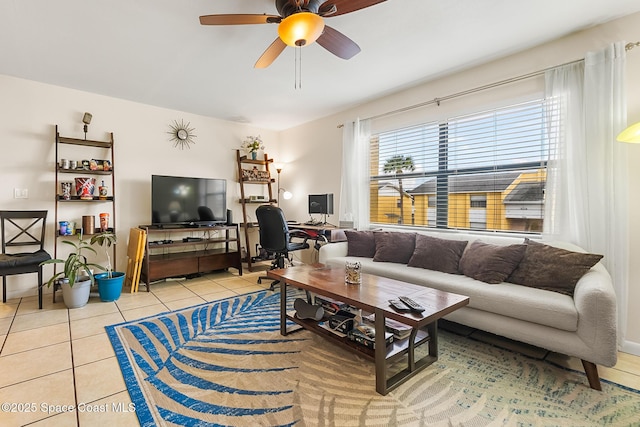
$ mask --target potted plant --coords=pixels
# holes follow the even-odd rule
[[[58,263],[64,264],[63,270],[57,273],[48,280],[47,287],[55,283],[60,285],[63,293],[63,299],[67,308],[77,308],[82,307],[87,304],[89,297],[91,285],[94,281],[93,269],[106,270],[103,266],[89,262],[84,254],[84,251],[89,251],[97,254],[90,241],[84,240],[81,233],[78,242],[74,242],[65,240],[62,243],[72,246],[73,250],[66,259],[53,259],[42,262],[41,265],[47,264]]]
[[[260,136],[258,135],[257,137],[251,136],[247,136],[241,147],[250,155],[253,160],[257,159],[257,152],[261,149],[265,149]]]
[[[107,262],[104,273],[95,274],[95,280],[98,286],[98,289],[101,300],[106,302],[115,301],[120,297],[125,277],[125,273],[121,272],[113,272],[109,252],[109,248],[117,242],[116,234],[111,231],[105,231],[94,235],[91,239],[91,244],[97,244],[103,248],[107,258]]]

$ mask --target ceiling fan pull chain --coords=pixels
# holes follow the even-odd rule
[[[301,87],[301,48],[302,47],[298,46],[294,48],[295,78],[294,85],[294,89],[300,89]]]

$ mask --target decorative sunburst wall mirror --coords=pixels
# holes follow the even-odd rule
[[[171,135],[170,140],[174,143],[174,147],[179,147],[179,149],[190,148],[190,144],[195,144],[195,141],[192,139],[197,136],[192,132],[196,129],[190,127],[190,121],[185,124],[184,120],[179,121],[181,122],[176,121],[170,126],[171,130],[167,133]]]

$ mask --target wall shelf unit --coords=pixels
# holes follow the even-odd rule
[[[240,150],[236,150],[238,171],[238,181],[240,185],[240,198],[239,202],[242,207],[243,217],[242,228],[244,229],[245,245],[247,255],[246,260],[249,271],[252,271],[252,254],[250,244],[249,229],[256,225],[248,221],[247,208],[247,204],[254,204],[259,205],[273,203],[278,203],[274,196],[272,186],[275,182],[275,179],[271,178],[269,167],[274,161],[265,153],[262,159],[251,159],[244,155],[241,155]],[[266,185],[268,194],[265,199],[256,200],[246,196],[246,190],[251,187],[265,187]],[[252,169],[244,169],[245,165],[250,166]]]
[[[83,230],[81,218],[75,218],[76,226],[73,235],[67,234],[60,234],[59,222],[64,214],[66,221],[68,214],[64,208],[73,205],[77,208],[78,204],[85,204],[88,210],[93,206],[103,205],[102,210],[109,215],[110,226],[108,230],[115,233],[116,227],[115,184],[114,161],[114,138],[113,133],[109,133],[109,140],[105,141],[81,139],[61,136],[56,125],[55,130],[55,208],[54,223],[56,227],[54,249],[54,258],[58,258],[58,248],[62,239],[78,236],[81,232],[85,235],[92,235],[100,232],[99,219],[94,221],[94,229],[89,231]],[[71,193],[68,199],[63,195],[62,182],[73,182],[75,177],[87,177],[92,178],[101,177],[108,183],[111,195],[101,196],[97,193],[98,185],[94,185],[94,192],[91,198],[81,198],[78,194],[73,195],[74,185],[71,183]],[[96,158],[108,161],[108,170],[92,169],[85,164]],[[116,245],[111,245],[113,269],[116,270]],[[73,169],[70,161],[68,165],[60,163],[65,159],[74,158],[77,164]],[[53,295],[54,303],[57,286],[54,286]],[[58,266],[54,263],[54,275]]]

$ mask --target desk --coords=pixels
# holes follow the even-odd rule
[[[325,238],[328,243],[334,242],[347,241],[345,231],[351,228],[339,228],[328,224],[322,225],[308,225],[301,223],[288,222],[288,227],[290,231],[297,230],[305,231],[311,235],[308,242],[311,248],[310,250],[299,251],[300,255],[299,260],[304,263],[309,264],[317,262],[318,253],[313,251],[314,249],[318,250],[323,243]],[[256,257],[259,253],[258,248],[259,242],[258,231],[259,227],[257,222],[239,224],[242,227],[246,227],[247,231],[255,230],[252,240],[247,236],[247,246],[248,256],[253,256],[250,248],[256,247],[255,253]]]
[[[299,224],[288,224],[289,230],[301,230],[305,231],[313,236],[320,235],[324,236],[328,242],[334,242],[347,241],[345,231],[349,229],[339,228],[335,226],[327,224],[323,225],[307,225],[303,223]]]

